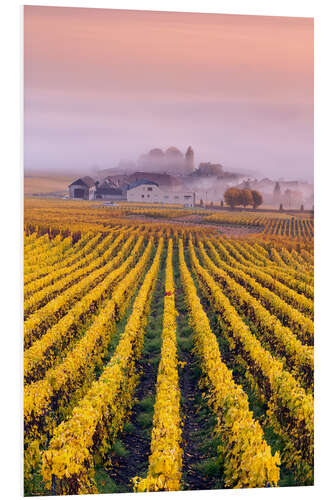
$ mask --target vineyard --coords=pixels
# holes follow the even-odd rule
[[[24,419],[25,495],[104,493],[313,485],[314,435],[313,374],[314,366],[314,291],[313,218],[301,217],[226,214],[230,222],[263,226],[263,231],[255,236],[227,237],[219,232],[215,213],[205,216],[212,224],[173,224],[170,220],[185,210],[172,207],[163,214],[164,221],[128,219],[128,207],[113,208],[85,203],[27,200],[25,212],[24,261]],[[163,209],[138,207],[136,212],[159,211]]]
[[[71,227],[72,231],[93,230],[105,231],[117,223],[127,224],[134,220],[148,223],[147,228],[170,223],[185,226],[189,230],[204,226],[206,233],[209,229],[214,233],[218,232],[222,233],[231,228],[235,229],[234,234],[238,234],[240,229],[244,230],[245,234],[254,232],[256,239],[258,235],[269,240],[285,238],[289,240],[302,242],[303,241],[312,242],[314,233],[314,221],[313,214],[293,214],[275,212],[259,213],[248,211],[242,212],[237,210],[228,212],[199,207],[193,208],[184,208],[179,205],[137,204],[121,202],[113,206],[107,206],[101,202],[50,200],[35,200],[28,197],[25,202],[25,212],[26,220],[39,226],[61,229]]]

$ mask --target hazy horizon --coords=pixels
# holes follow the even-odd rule
[[[194,148],[196,166],[203,161],[218,162],[233,170],[251,170],[273,178],[313,180],[313,19],[298,18],[117,10],[62,7],[46,7],[24,6],[24,163],[27,171],[88,172],[94,166],[101,169],[116,167],[121,159],[134,161],[142,154],[155,147],[177,146],[184,154],[189,144]]]

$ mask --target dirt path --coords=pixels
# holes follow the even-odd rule
[[[192,351],[193,346],[192,331],[188,324],[188,313],[178,270],[175,274],[175,297],[178,314],[178,360],[185,363],[179,374],[179,382],[181,390],[181,410],[183,423],[182,440],[182,445],[184,452],[183,459],[182,482],[183,490],[201,490],[221,488],[221,473],[217,461],[217,443],[213,436],[213,431],[215,420],[201,396],[201,390],[197,388],[201,373],[199,365]],[[179,269],[177,257],[174,268]]]
[[[137,416],[141,414],[142,408],[139,403],[147,396],[151,394],[152,384],[152,371],[147,367],[147,363],[143,362],[139,362],[139,366],[142,373],[141,380],[135,396],[138,401],[133,407],[133,412],[129,424],[126,425],[123,432],[119,438],[126,452],[123,456],[115,456],[113,459],[113,469],[107,473],[119,487],[119,491],[133,492],[133,487],[132,478],[142,475],[147,471],[148,458],[150,453],[150,439],[148,434],[142,427],[137,420]]]
[[[112,458],[113,468],[107,473],[117,486],[117,492],[133,492],[132,478],[137,477],[145,477],[148,469],[148,460],[150,453],[150,448],[154,402],[158,365],[160,357],[164,294],[165,257],[162,253],[162,264],[152,299],[141,359],[137,362],[138,370],[141,375],[135,394],[135,400],[129,420],[125,425],[124,430],[119,436],[118,440],[123,448],[124,453],[117,453]]]

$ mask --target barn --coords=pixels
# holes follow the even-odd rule
[[[69,190],[69,197],[72,199],[81,199],[88,200],[94,198],[95,182],[91,177],[86,176],[76,180],[68,186]]]

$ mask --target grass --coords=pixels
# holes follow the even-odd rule
[[[24,497],[33,497],[47,495],[51,495],[51,491],[47,490],[41,474],[40,471],[34,473],[32,478],[30,481],[26,481],[24,485]]]
[[[132,422],[128,421],[124,423],[123,432],[126,433],[133,433],[135,429],[135,427]]]
[[[128,456],[129,453],[120,439],[116,439],[114,443],[113,442],[112,450],[111,450],[113,455],[116,456],[120,457],[124,457]]]
[[[154,408],[154,400],[153,396],[149,395],[150,396],[147,396],[140,401],[139,400],[138,404],[144,411],[148,412],[152,412]]]
[[[150,354],[150,355],[159,353],[161,349],[162,341],[161,337],[159,336],[155,336],[151,338],[148,338],[144,345],[144,347],[143,354],[146,355]],[[157,330],[153,329],[155,330],[148,332],[152,334]]]
[[[221,478],[222,474],[221,464],[219,459],[211,458],[203,461],[197,464],[195,467],[200,473],[207,477],[213,478],[217,480],[218,482]]]
[[[189,337],[179,336],[177,340],[178,340],[178,345],[181,350],[185,352],[190,352],[190,351],[192,348],[192,339]]]
[[[149,429],[152,425],[153,416],[153,412],[142,412],[137,415],[137,421],[138,425],[144,429]]]
[[[119,493],[127,491],[125,489],[121,489],[115,482],[107,473],[102,466],[98,466],[96,467],[95,468],[95,478],[97,486],[99,493],[103,494],[110,493]]]
[[[154,409],[155,399],[155,386],[158,366],[160,361],[160,356],[162,341],[162,336],[161,338],[163,316],[164,298],[163,289],[165,269],[165,265],[162,263],[160,270],[158,279],[152,301],[152,305],[148,319],[147,326],[142,355],[142,358],[145,364],[150,366],[153,376],[155,382],[151,388],[153,392],[149,391],[141,400],[138,401],[138,405],[143,411],[137,414],[136,421],[139,426],[143,429],[143,434],[150,439],[152,429]],[[166,252],[165,248],[162,254],[162,262],[165,263]]]

